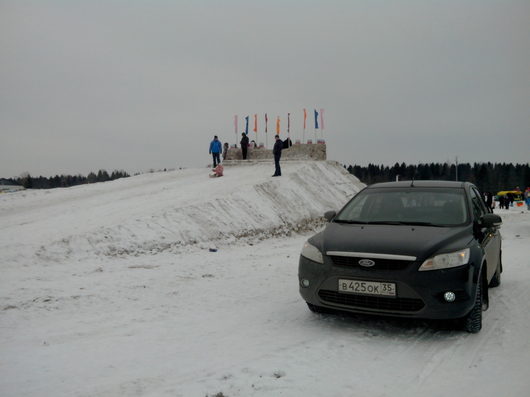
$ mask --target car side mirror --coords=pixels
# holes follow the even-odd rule
[[[494,227],[498,227],[502,224],[502,220],[500,216],[496,214],[490,213],[484,215],[480,218],[480,222],[481,226],[488,228]]]
[[[324,213],[324,217],[329,223],[336,215],[336,211],[328,211]]]

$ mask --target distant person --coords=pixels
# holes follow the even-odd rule
[[[275,139],[276,141],[273,148],[273,152],[275,164],[275,172],[273,176],[273,177],[280,176],[281,176],[280,160],[283,147],[283,143],[281,139],[280,140],[279,135],[275,135]]]
[[[242,133],[242,138],[240,142],[242,151],[242,159],[245,160],[247,159],[247,154],[249,143],[249,141],[248,136],[244,133]]]
[[[501,209],[509,209],[509,200],[507,196],[506,195],[503,195],[499,196],[499,205]]]
[[[530,211],[530,187],[527,187],[525,190],[524,195],[524,199],[527,206],[527,210]]]
[[[515,199],[513,194],[512,193],[508,193],[507,195],[508,199],[508,205],[509,207],[513,207],[513,204]]]
[[[222,145],[220,141],[219,142],[218,137],[216,134],[210,144],[209,153],[212,154],[213,160],[213,167],[211,168],[215,168],[221,161],[220,160],[220,154],[222,151]]]
[[[255,141],[253,139],[250,144],[252,148],[257,148],[257,145]]]
[[[488,191],[488,192],[485,193],[485,200],[486,204],[489,209],[493,209],[493,197],[492,193]]]
[[[226,160],[227,155],[229,147],[229,145],[226,141],[223,146],[223,153],[222,155],[223,161]]]

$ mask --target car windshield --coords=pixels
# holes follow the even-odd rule
[[[460,225],[466,222],[468,218],[463,189],[425,189],[412,187],[410,188],[379,188],[365,189],[353,198],[339,213],[334,219],[334,222],[343,223],[378,224],[404,224],[413,225],[446,226]]]

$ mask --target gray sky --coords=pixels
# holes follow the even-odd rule
[[[17,176],[26,170],[33,175],[86,173],[97,169],[139,171],[150,169],[205,166],[210,160],[207,147],[215,132],[224,141],[235,142],[233,116],[238,113],[242,129],[244,116],[259,113],[260,141],[266,141],[263,132],[264,112],[269,114],[269,131],[274,130],[275,116],[281,116],[284,137],[287,113],[291,113],[292,138],[301,136],[303,107],[309,109],[307,136],[312,136],[312,109],[325,108],[325,131],[329,158],[346,164],[444,162],[459,157],[459,162],[529,162],[530,152],[530,2],[525,0],[419,1],[136,1],[53,1],[0,0],[0,177]]]

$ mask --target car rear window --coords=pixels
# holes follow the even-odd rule
[[[459,225],[467,222],[468,216],[464,190],[457,188],[431,189],[414,187],[409,189],[395,188],[365,189],[352,199],[340,212],[334,220],[340,222],[377,223],[418,224],[445,226]]]

